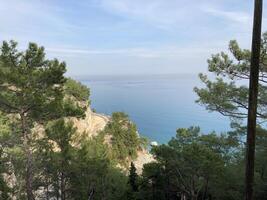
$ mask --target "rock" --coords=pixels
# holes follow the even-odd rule
[[[137,157],[133,162],[136,168],[137,172],[138,175],[139,173],[139,176],[142,172],[144,164],[145,164],[155,161],[155,160],[152,155],[152,154],[149,153],[148,150],[144,149],[143,150],[139,150],[137,153]]]
[[[91,138],[98,135],[99,132],[103,130],[110,119],[110,116],[107,116],[103,114],[100,114],[93,112],[89,107],[85,113],[86,115],[84,119],[70,118],[74,125],[77,129],[77,136],[75,133],[75,142],[78,146],[79,142],[79,138],[80,139],[84,138],[82,136],[86,137]],[[141,174],[142,170],[144,164],[154,161],[154,159],[152,155],[145,149],[139,149],[137,152],[137,157],[133,162],[135,165],[138,174]],[[104,139],[105,140],[104,142],[108,144],[111,148],[110,142],[112,137],[111,135],[107,135]],[[130,160],[129,163],[130,165]]]
[[[110,118],[110,117],[105,115],[92,112],[92,110],[88,107],[85,113],[85,117],[84,119],[80,119],[73,117],[69,119],[73,122],[74,127],[78,128],[77,129],[77,131],[75,135],[74,142],[80,142],[76,140],[80,138],[81,140],[82,136],[84,136],[90,138],[94,137],[95,136],[101,131],[102,131],[108,122]]]

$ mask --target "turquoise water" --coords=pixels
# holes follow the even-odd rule
[[[217,113],[211,113],[205,110],[205,108],[195,103],[197,97],[193,90],[194,86],[202,86],[197,75],[156,75],[152,76],[100,76],[88,77],[79,79],[91,89],[91,98],[92,108],[95,108],[97,112],[111,115],[112,112],[121,111],[125,112],[129,115],[131,120],[137,124],[139,132],[151,140],[161,143],[167,142],[171,137],[175,136],[176,128],[186,128],[192,126],[200,126],[201,130],[205,133],[213,131],[220,132],[224,132],[230,129],[229,124],[229,119]]]

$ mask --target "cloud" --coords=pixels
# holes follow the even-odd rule
[[[210,7],[211,6],[204,6],[206,7],[202,7],[202,11],[208,14],[212,15],[216,17],[219,17],[228,21],[230,21],[243,24],[250,24],[252,21],[252,15],[248,13],[244,12],[232,11],[227,11]]]
[[[219,17],[223,20],[229,21],[242,24],[247,24],[251,23],[252,15],[251,13],[245,12],[243,7],[239,6],[236,10],[232,10],[230,6],[231,1],[226,1],[224,5],[221,1],[211,0],[199,0],[197,4],[195,1],[177,0],[110,0],[99,0],[101,7],[107,11],[127,18],[134,19],[146,22],[154,25],[160,28],[169,28],[174,29],[180,26],[184,26],[188,23],[194,23],[198,22],[205,23],[208,17]],[[199,26],[196,23],[195,26]]]
[[[189,19],[190,18],[194,18],[196,12],[192,12],[188,16],[188,10],[189,6],[193,11],[197,8],[193,4],[185,3],[188,1],[182,0],[178,1],[174,0],[145,0],[147,1],[141,0],[100,0],[100,6],[107,11],[127,18],[142,21],[151,24],[159,28],[164,28],[162,29],[170,28],[177,25],[186,19],[185,16]]]
[[[214,46],[202,44],[181,47],[171,46],[163,46],[155,48],[124,48],[102,49],[90,49],[68,48],[46,48],[46,51],[50,54],[57,54],[61,55],[65,57],[67,56],[76,57],[92,55],[103,56],[110,56],[108,55],[115,56],[136,57],[153,59],[155,58],[178,57],[186,56],[187,57],[191,57],[207,55],[213,52],[217,52],[219,48],[218,46]]]
[[[52,4],[47,3],[43,1],[39,1],[29,0],[25,1],[11,0],[7,1],[3,0],[0,0],[0,20],[1,28],[0,26],[1,36],[5,39],[13,39],[23,41],[32,41],[45,42],[49,38],[54,38],[67,35],[72,33],[76,26],[68,22],[63,16],[64,11],[58,7]]]
[[[154,66],[158,66],[158,72],[163,69],[179,72],[185,70],[197,70],[201,71],[206,69],[205,60],[212,54],[226,49],[229,39],[237,39],[243,48],[250,48],[251,36],[251,26],[253,9],[251,1],[237,0],[200,0],[196,1],[180,0],[88,0],[73,1],[71,0],[61,1],[48,0],[44,1],[38,0],[0,0],[0,40],[15,39],[24,49],[28,42],[32,41],[45,46],[49,57],[56,57],[71,63],[70,72],[75,73],[84,73],[88,65],[92,66],[87,72],[101,73],[110,67],[110,73],[116,73],[121,70],[127,73],[130,68],[141,73],[154,70]],[[263,32],[266,27],[266,20],[263,24]],[[188,66],[185,68],[176,66]]]

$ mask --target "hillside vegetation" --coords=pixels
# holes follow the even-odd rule
[[[110,119],[106,127],[101,133],[97,133],[97,126],[94,134],[90,138],[90,133],[77,134],[77,125],[79,121],[86,119],[90,102],[89,98],[90,92],[89,88],[72,79],[64,77],[65,69],[65,64],[56,60],[46,60],[43,48],[31,43],[26,51],[18,52],[16,43],[12,41],[4,42],[1,48],[0,63],[1,88],[0,99],[0,106],[1,110],[0,117],[0,160],[1,164],[0,171],[0,199],[51,199],[55,198],[66,199],[87,199],[91,196],[95,199],[114,199],[125,198],[127,183],[126,171],[131,161],[137,157],[137,151],[144,147],[135,125],[131,122],[125,113],[114,113]],[[104,141],[108,134],[110,141]],[[116,166],[123,165],[123,169]]]
[[[44,48],[31,43],[26,51],[18,51],[16,43],[12,41],[2,43],[0,55],[0,193],[0,199],[35,200],[41,199],[82,200],[213,200],[235,200],[242,199],[244,195],[245,161],[245,140],[248,103],[248,83],[251,52],[240,48],[236,41],[231,41],[229,45],[230,55],[224,52],[213,55],[208,61],[208,70],[217,78],[209,79],[208,75],[200,74],[200,79],[203,83],[204,88],[196,87],[194,90],[198,96],[197,102],[211,112],[218,112],[231,119],[231,131],[222,134],[213,132],[204,134],[199,127],[178,128],[173,138],[166,144],[151,147],[149,155],[145,149],[147,141],[138,134],[136,126],[125,113],[117,112],[108,117],[90,111],[89,89],[77,81],[65,77],[66,64],[55,59],[49,60],[45,58]],[[258,115],[256,139],[255,188],[255,200],[267,199],[267,132],[266,128],[267,110],[267,32],[262,37],[260,68]],[[146,152],[146,157],[151,162],[142,162],[140,171],[140,152]]]

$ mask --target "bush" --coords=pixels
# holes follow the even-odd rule
[[[137,150],[143,145],[143,140],[139,137],[136,126],[133,122],[131,122],[126,114],[121,112],[117,112],[112,114],[112,116],[111,120],[107,125],[102,133],[104,135],[110,135],[112,136],[111,140],[112,150],[111,155],[113,159],[116,159],[122,162],[125,162],[126,158],[135,158],[137,154]]]
[[[85,101],[89,100],[90,92],[89,88],[81,83],[70,78],[69,77],[65,83],[64,88],[65,94],[75,97],[78,101]]]

